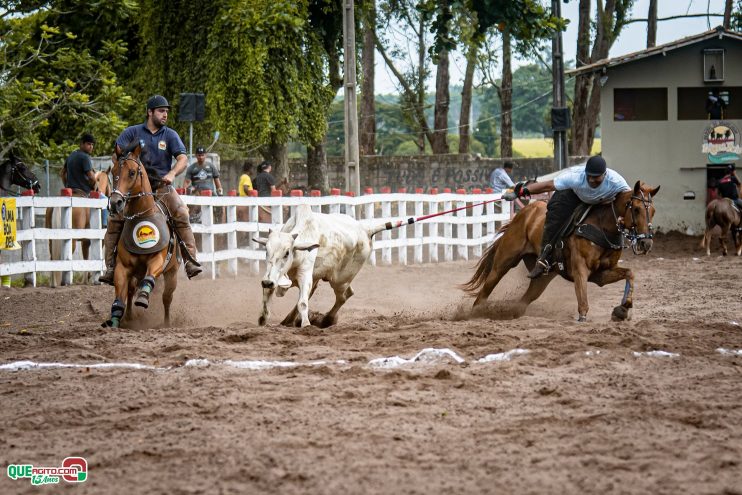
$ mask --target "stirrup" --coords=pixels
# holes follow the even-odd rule
[[[537,259],[536,264],[532,270],[528,273],[528,278],[533,279],[539,278],[541,276],[549,272],[550,266],[546,261],[541,259]]]

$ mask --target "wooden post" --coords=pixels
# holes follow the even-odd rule
[[[32,202],[31,206],[22,208],[22,219],[21,226],[24,231],[29,231],[35,228],[35,209]],[[36,254],[35,241],[32,237],[30,240],[22,242],[22,261],[36,261]],[[34,271],[29,273],[24,274],[25,286],[30,285],[36,287],[37,281],[35,267]]]
[[[428,257],[429,262],[434,263],[438,263],[438,255],[439,245],[434,239],[439,236],[439,218],[437,217],[430,220],[428,224],[428,234],[431,239],[429,246]],[[438,192],[438,188],[432,188],[430,192],[431,196],[428,203],[428,214],[434,214],[439,212],[439,202],[435,196]]]
[[[398,238],[401,242],[398,248],[398,260],[401,265],[407,265],[407,225],[398,228]],[[397,205],[398,217],[403,220],[407,217],[407,201],[398,201]],[[403,189],[399,193],[405,194],[407,190]]]
[[[214,257],[214,250],[213,217],[213,206],[209,204],[201,206],[201,224],[205,227],[206,233],[202,235],[202,251],[206,258],[210,260],[212,280],[217,277],[216,264]]]
[[[414,237],[419,244],[415,245],[414,250],[414,263],[419,264],[423,264],[423,232],[424,228],[422,223],[414,223]],[[415,213],[415,218],[418,218],[424,214],[422,196],[420,199],[415,201],[414,205]],[[422,195],[423,191],[422,189],[416,189],[416,194]]]
[[[457,239],[461,241],[467,239],[467,229],[468,225],[464,223],[457,223],[456,227]],[[468,247],[462,243],[457,244],[457,255],[459,259],[468,260]],[[462,208],[466,206],[465,196],[466,192],[464,189],[458,189],[456,192],[462,196],[463,201],[456,201],[456,208]],[[463,209],[456,212],[457,219],[465,219],[467,215],[467,209]]]
[[[444,238],[449,242],[453,240],[453,226],[450,220],[450,215],[437,218],[445,218],[444,229]],[[453,245],[449,243],[444,245],[444,261],[453,261]],[[452,202],[449,200],[445,200],[443,206],[443,211],[448,211],[452,209]]]
[[[228,205],[226,212],[226,223],[234,227],[234,226],[237,221],[237,205]],[[237,249],[237,238],[238,234],[236,230],[232,229],[227,234],[227,249],[232,251]],[[232,276],[236,276],[238,272],[238,260],[236,256],[228,260],[228,270]]]
[[[482,222],[481,218],[485,206],[480,204],[472,208],[472,218],[476,219],[476,223],[472,224],[472,239],[477,239],[479,243],[473,246],[473,255],[480,258],[482,254],[482,246],[481,242],[482,232]],[[472,194],[480,194],[482,190],[474,189]],[[480,203],[482,200],[476,200],[476,203]]]
[[[364,218],[367,220],[371,220],[366,224],[370,227],[373,227],[375,225],[373,221],[375,215],[374,206],[374,202],[369,202],[364,205]],[[374,248],[373,250],[373,238],[372,241],[372,248],[371,253],[369,259],[370,264],[376,266],[376,253]],[[366,192],[370,195],[371,193]]]
[[[392,265],[392,252],[391,247],[383,247],[382,250],[382,264],[387,265]],[[387,200],[383,200],[381,205],[382,209],[382,216],[385,220],[391,218],[391,202]],[[382,232],[382,240],[387,241],[391,241],[391,231],[386,230]]]
[[[63,270],[61,284],[64,285],[72,285],[73,281],[73,271],[71,267],[71,262],[73,253],[72,246],[72,238],[65,238],[62,242],[62,260],[70,262],[70,270],[64,272]],[[63,195],[69,197],[69,204],[61,208],[62,229],[72,229],[72,191],[69,189],[62,189]],[[66,194],[68,190],[70,194]]]
[[[89,254],[90,260],[100,260],[100,265],[98,271],[94,272],[93,277],[94,282],[98,284],[98,279],[105,267],[105,262],[103,259],[103,252],[102,239],[97,238],[95,239],[91,239]],[[102,228],[102,211],[100,207],[90,208],[90,230],[100,231]]]

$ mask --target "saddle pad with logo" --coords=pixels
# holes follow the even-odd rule
[[[162,213],[158,212],[149,216],[126,221],[122,233],[126,249],[133,254],[150,254],[158,252],[166,248],[170,239],[170,232],[165,217]]]

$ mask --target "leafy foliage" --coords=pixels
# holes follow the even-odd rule
[[[61,1],[20,16],[21,6],[15,4],[16,15],[0,19],[0,71],[2,78],[0,85],[0,158],[12,150],[29,160],[64,157],[75,145],[83,132],[92,132],[103,142],[112,140],[125,124],[119,114],[132,102],[119,82],[114,67],[121,66],[126,55],[126,48],[118,39],[106,37],[107,32],[81,29],[76,32],[69,13],[76,8],[100,8],[96,2],[72,4]],[[120,1],[119,5],[124,11],[127,7]]]

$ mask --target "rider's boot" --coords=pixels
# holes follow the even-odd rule
[[[123,227],[124,221],[117,215],[110,215],[108,223],[107,230],[104,240],[106,270],[104,274],[99,277],[99,282],[114,286],[114,274],[116,258],[116,249]]]
[[[188,218],[187,208],[186,207],[184,216],[179,209],[178,214],[174,218],[175,222],[175,226],[181,239],[182,239],[191,257],[195,260],[197,255],[195,240]],[[203,270],[197,263],[187,260],[185,263],[185,270],[188,277],[190,279],[200,274]]]
[[[530,279],[535,279],[547,273],[548,273],[551,264],[550,261],[550,256],[552,249],[551,244],[547,244],[543,246],[541,254],[537,260],[535,265],[533,269],[529,272],[528,277]]]

